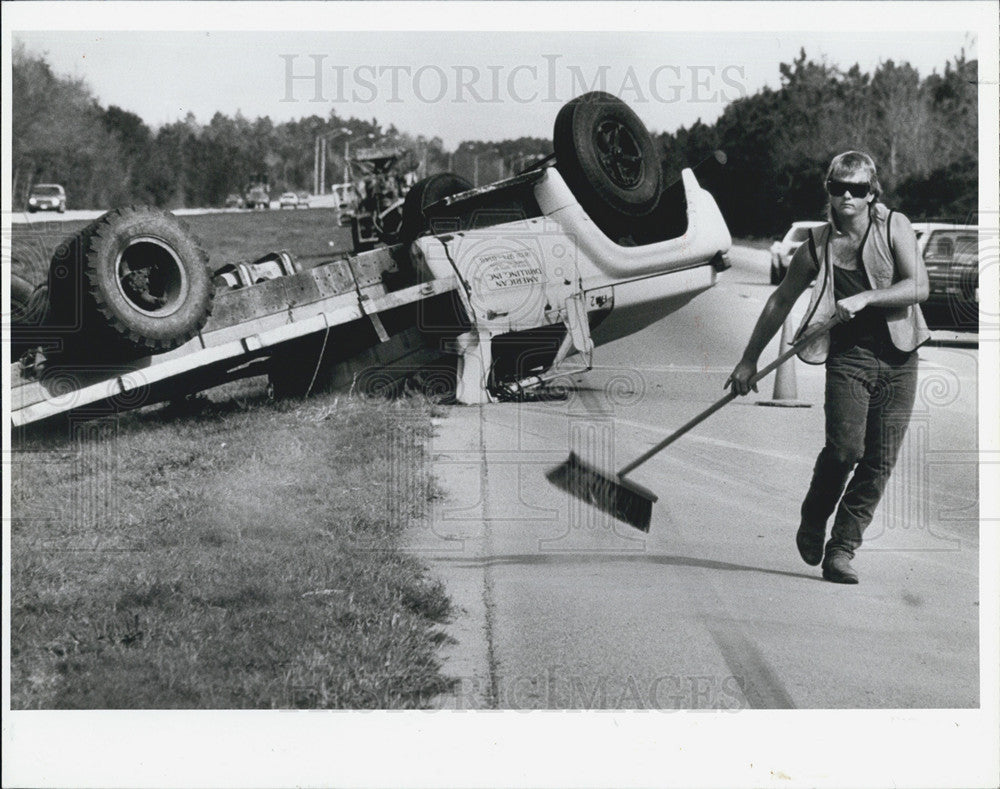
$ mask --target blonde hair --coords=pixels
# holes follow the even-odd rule
[[[840,154],[834,157],[829,166],[824,184],[830,180],[853,180],[849,177],[860,173],[869,185],[869,189],[874,198],[869,205],[869,210],[873,210],[881,195],[882,191],[875,164],[871,156],[861,151],[852,150]],[[828,198],[826,209],[827,218],[837,226],[836,215]]]

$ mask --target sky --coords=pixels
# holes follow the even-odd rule
[[[12,37],[46,58],[57,73],[83,78],[103,106],[116,105],[137,114],[153,127],[193,114],[199,122],[208,122],[215,112],[252,118],[265,115],[277,122],[315,114],[372,119],[414,134],[441,137],[449,149],[465,139],[501,140],[523,136],[550,137],[555,116],[563,102],[589,89],[599,88],[623,97],[653,131],[672,131],[700,120],[711,124],[731,100],[780,83],[779,63],[792,61],[803,47],[810,59],[823,60],[845,69],[856,63],[869,72],[884,60],[909,61],[924,77],[964,51],[970,58],[978,55],[979,35],[972,29],[928,31],[676,31],[665,18],[661,31],[405,31],[341,30],[313,31],[196,30],[164,32],[153,27],[159,21],[137,13],[131,30],[15,30]]]

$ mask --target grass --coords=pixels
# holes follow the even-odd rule
[[[436,657],[451,607],[441,585],[399,547],[407,524],[423,516],[435,490],[423,452],[433,405],[425,400],[375,401],[326,397],[273,404],[257,393],[215,401],[199,398],[193,413],[182,416],[163,407],[78,426],[76,434],[52,428],[23,435],[12,465],[11,700],[13,709],[148,708],[416,708],[449,686]]]
[[[419,708],[449,685],[436,656],[451,609],[442,586],[400,548],[407,526],[423,516],[435,490],[423,450],[434,405],[425,399],[373,400],[319,396],[307,401],[267,402],[262,382],[250,380],[223,386],[206,395],[121,416],[113,421],[36,428],[17,437],[12,455],[11,702],[13,709],[196,708]],[[335,226],[332,210],[211,214],[184,218],[210,254],[212,267],[284,248],[301,257],[321,257],[349,247],[349,232]],[[57,244],[86,222],[44,222],[12,228],[16,273],[41,283]]]
[[[322,258],[350,248],[350,229],[337,226],[336,210],[322,208],[291,211],[247,211],[185,216],[180,217],[201,240],[210,258],[210,265],[213,270],[228,262],[254,259],[268,252],[286,249],[301,258]],[[34,284],[45,280],[53,253],[63,239],[90,223],[85,221],[70,221],[34,220],[31,225],[18,224],[12,227],[12,255],[16,260],[13,271]]]

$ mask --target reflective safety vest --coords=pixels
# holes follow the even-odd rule
[[[873,289],[884,289],[903,278],[896,268],[890,233],[890,220],[893,212],[879,202],[870,211],[871,222],[861,246],[861,262]],[[817,267],[817,278],[806,314],[795,336],[795,340],[813,327],[821,324],[832,318],[836,312],[833,282],[833,264],[829,254],[829,244],[834,228],[829,222],[815,234],[810,229],[808,242],[810,254]],[[918,304],[914,304],[903,307],[872,307],[884,317],[892,344],[901,351],[912,351],[929,339],[930,333]],[[825,362],[829,352],[830,340],[829,333],[824,333],[799,351],[798,355],[805,363],[818,364]]]

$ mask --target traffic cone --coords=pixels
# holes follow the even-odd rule
[[[798,399],[795,365],[796,360],[794,356],[777,368],[772,398],[771,400],[758,401],[757,405],[780,407],[811,407],[812,404]],[[790,315],[783,324],[779,350],[779,355],[787,350],[792,344],[794,331]]]

